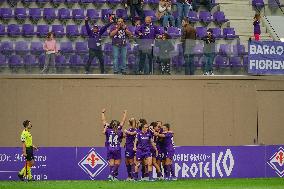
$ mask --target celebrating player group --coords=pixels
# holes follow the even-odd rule
[[[106,120],[105,109],[102,110],[103,133],[106,137],[105,146],[107,149],[107,160],[108,160],[110,169],[109,180],[118,180],[118,169],[121,163],[121,147],[122,139],[125,138],[125,162],[127,169],[128,176],[127,180],[133,180],[135,181],[139,180],[139,172],[141,167],[141,180],[145,180],[154,181],[153,174],[153,166],[155,167],[158,180],[164,179],[167,180],[176,180],[174,166],[172,162],[175,149],[174,148],[174,143],[173,136],[174,134],[170,128],[170,124],[166,123],[164,124],[160,121],[152,122],[149,126],[146,119],[140,119],[137,122],[135,118],[130,118],[128,122],[129,128],[123,130],[127,115],[127,111],[125,110],[121,121],[113,120],[109,123]],[[163,178],[162,169],[164,170],[164,176]]]

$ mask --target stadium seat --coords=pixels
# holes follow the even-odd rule
[[[110,20],[109,19],[110,14],[114,13],[113,12],[113,10],[111,9],[102,9],[101,12],[101,19],[104,21]]]
[[[30,49],[30,53],[34,55],[40,55],[44,53],[43,44],[43,42],[38,41],[36,42],[31,42]]]
[[[128,18],[127,14],[127,10],[125,9],[117,9],[116,12],[116,17],[119,18],[127,19]]]
[[[243,56],[248,54],[245,50],[245,46],[240,44],[235,44],[237,45],[233,45],[233,54],[237,56]]]
[[[37,36],[42,37],[46,37],[46,36],[49,31],[49,25],[37,25],[37,32],[36,30]]]
[[[110,0],[106,1],[111,5],[114,5],[115,3],[115,5],[119,4],[123,2],[123,0]]]
[[[200,21],[199,16],[198,18],[197,12],[193,11],[189,11],[188,16],[188,20],[189,18],[190,23],[195,23]]]
[[[157,21],[156,14],[153,10],[144,10],[145,17],[148,16],[150,16],[151,17],[153,22]]]
[[[45,54],[43,53],[44,54],[40,54],[38,57],[38,64],[40,69],[42,69],[44,67],[45,61]]]
[[[237,56],[233,56],[229,58],[229,65],[233,68],[238,68],[242,67],[241,58],[242,57]]]
[[[23,62],[22,58],[18,55],[11,55],[9,58],[8,63],[10,68],[22,67],[23,66]]]
[[[2,37],[6,35],[7,34],[5,25],[4,24],[0,24],[0,37]]]
[[[29,67],[33,67],[38,66],[38,63],[35,56],[30,54],[26,55],[25,55],[23,59],[23,63],[26,68]]]
[[[223,32],[220,30],[222,29],[218,27],[216,28],[211,28],[213,37],[216,39],[220,39],[224,37],[223,36],[221,32]]]
[[[200,21],[206,24],[208,24],[212,21],[213,21],[211,13],[207,11],[200,11],[199,16]]]
[[[219,55],[217,55],[215,59],[215,65],[217,69],[224,68],[228,67],[229,66],[227,62],[227,57]]]
[[[73,56],[72,54],[69,61],[70,65],[71,68],[75,68],[80,67],[84,65],[83,61],[80,55],[78,55],[74,54]]]
[[[75,45],[75,52],[78,54],[82,55],[83,54],[87,54],[88,53],[88,49],[87,44],[88,43],[84,42],[79,41],[81,42],[76,42]]]
[[[223,31],[223,37],[226,39],[234,39],[239,37],[235,35],[235,31],[234,28],[224,28]]]
[[[87,31],[85,25],[82,25],[80,31],[81,38],[82,37],[88,37]]]
[[[52,25],[52,30],[50,30],[54,33],[55,37],[60,38],[64,36],[65,34],[65,30],[63,25]]]
[[[63,54],[68,54],[66,55],[73,53],[74,52],[72,44],[72,42],[68,41],[66,42],[61,42],[60,45],[60,52]]]
[[[21,35],[21,31],[19,25],[15,24],[11,24],[7,26],[7,32],[8,36],[13,37],[19,37]]]
[[[95,0],[95,3],[102,4],[108,3],[107,2],[107,0]]]
[[[219,51],[218,53],[221,55],[226,56],[228,56],[232,54],[231,47],[231,45],[229,44],[220,44]]]
[[[56,55],[55,60],[55,66],[57,70],[58,70],[67,66],[68,66],[68,64],[66,60],[65,56],[61,55]]]
[[[229,20],[225,18],[224,12],[220,11],[216,11],[213,15],[213,19],[215,22],[216,23],[221,26],[222,24],[228,21]]]
[[[264,6],[264,0],[252,0],[252,5],[257,9],[262,9]]]
[[[58,18],[62,23],[66,24],[66,23],[70,18],[71,20],[71,13],[70,9],[64,8],[62,8],[58,10]]]
[[[29,16],[31,21],[35,24],[42,18],[41,9],[39,8],[30,8],[29,11]]]
[[[29,46],[28,42],[24,41],[18,41],[16,42],[15,43],[15,52],[17,55],[21,55],[28,54],[30,50],[29,51]]]
[[[13,43],[10,41],[4,41],[0,43],[1,44],[0,48],[0,52],[5,55],[11,55],[13,52],[14,47],[13,49]]]
[[[0,68],[7,67],[7,60],[5,55],[1,54],[0,55]]]
[[[2,22],[8,23],[10,19],[11,20],[13,18],[12,9],[10,8],[1,8],[0,11],[0,18],[4,21]]]
[[[78,37],[80,35],[78,25],[67,25],[66,28],[66,36],[70,38]]]
[[[73,9],[72,12],[72,17],[74,21],[76,24],[80,24],[84,19],[85,17],[84,13],[84,9]]]
[[[172,38],[177,38],[181,36],[181,32],[179,28],[175,27],[168,27],[167,32]]]
[[[43,19],[49,24],[53,23],[53,21],[57,18],[56,16],[55,9],[53,8],[44,8],[43,11]]]
[[[27,12],[25,8],[15,8],[14,12],[15,18],[19,23],[23,23],[27,17],[28,17]]]
[[[87,11],[86,16],[91,20],[95,20],[96,22],[99,18],[100,20],[100,11],[99,13],[100,10],[91,9],[87,9]]]
[[[207,37],[207,28],[205,27],[196,27],[196,37],[199,39],[201,39],[205,37],[206,35]]]
[[[107,55],[111,55],[112,51],[112,45],[109,41],[108,43],[105,43],[103,49],[104,53]]]

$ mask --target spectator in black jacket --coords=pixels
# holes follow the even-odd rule
[[[213,70],[213,63],[215,55],[215,39],[212,34],[212,30],[210,29],[208,29],[207,32],[207,36],[203,38],[204,44],[204,53],[206,57],[205,67],[204,71],[204,75],[214,75]]]
[[[107,24],[100,29],[99,29],[98,25],[94,25],[92,29],[90,29],[90,27],[88,23],[89,18],[87,16],[85,19],[85,25],[87,33],[89,37],[88,41],[89,53],[89,58],[85,67],[85,73],[87,74],[89,73],[92,60],[96,57],[98,58],[100,65],[100,70],[101,74],[103,74],[105,73],[104,66],[103,53],[101,45],[101,37],[102,35],[113,22],[111,22]]]

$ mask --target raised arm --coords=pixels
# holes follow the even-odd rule
[[[107,29],[109,27],[114,23],[112,22],[111,22],[107,24],[100,29],[99,34],[102,35]]]
[[[89,18],[87,16],[85,19],[85,24],[86,30],[88,35],[90,36],[92,32],[88,23]]]
[[[102,109],[101,116],[102,122],[104,126],[107,124],[105,113],[106,110],[104,109],[106,108]]]
[[[122,127],[125,123],[127,115],[127,110],[124,110],[121,122],[120,123],[120,124]]]

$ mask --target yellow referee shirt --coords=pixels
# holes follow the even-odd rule
[[[33,146],[32,143],[32,136],[30,132],[28,130],[24,129],[21,135],[21,141],[25,143],[26,147],[32,147]]]

